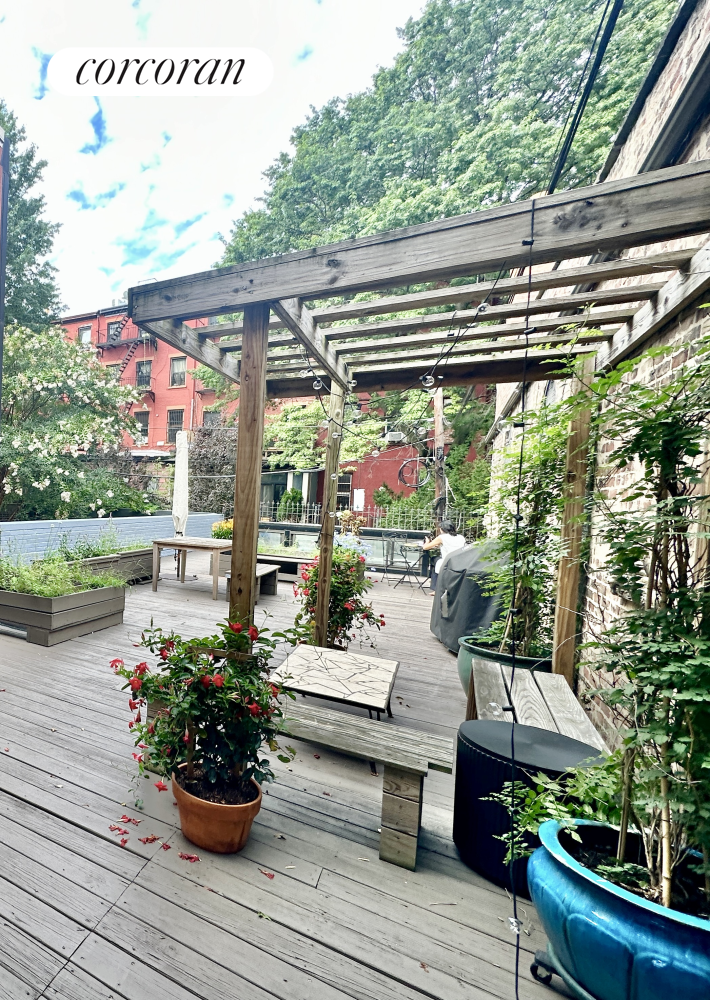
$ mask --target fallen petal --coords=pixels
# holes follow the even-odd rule
[[[272,873],[260,868],[259,871],[268,878],[270,879],[274,879],[275,875]]]

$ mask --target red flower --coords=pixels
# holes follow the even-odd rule
[[[220,674],[215,674],[212,679],[213,683],[215,687],[220,688],[224,685],[224,676]]]
[[[151,844],[155,842],[159,839],[157,835],[149,835],[143,838],[139,838],[139,842],[146,844]]]
[[[148,734],[153,735],[155,731],[154,723],[150,723],[147,730]]]
[[[171,849],[171,845],[167,843],[163,842],[161,845],[162,850],[166,851]]]
[[[111,661],[110,666],[115,672],[122,666],[124,665],[124,661],[119,658]]]
[[[237,634],[242,632],[243,627],[240,623],[236,623],[230,622],[228,626],[231,631]]]
[[[182,738],[182,739],[185,744],[189,744],[190,738],[188,732],[186,731]]]
[[[362,556],[359,556],[359,560],[362,564],[363,563],[366,561],[364,556],[360,555]]]
[[[134,719],[134,720],[136,723],[140,723],[141,721],[141,715],[140,711],[138,711]]]
[[[248,707],[251,714],[254,716],[260,715],[261,711],[260,706],[256,703],[251,703]]]
[[[310,593],[310,589],[308,588],[303,588],[303,589],[302,593],[305,595],[309,595]]]
[[[273,683],[269,686],[271,687],[272,695],[274,698],[278,697],[279,693],[279,687]]]
[[[139,702],[129,698],[128,704],[131,711],[135,711],[139,706]]]
[[[141,754],[136,754],[135,751],[132,755],[133,759],[140,763],[143,761],[143,755]]]
[[[212,676],[207,674],[201,677],[201,683],[205,688],[209,688],[212,682]]]
[[[380,627],[384,627],[386,624],[387,623],[383,620],[380,620]]]
[[[200,858],[196,855],[183,852],[179,852],[179,857],[184,860],[188,861],[191,863],[199,862]]]
[[[134,722],[132,721],[131,720],[128,724],[129,731],[130,730],[134,727]]]
[[[161,780],[155,783],[154,783],[159,792],[167,791],[168,790],[168,786]]]
[[[355,606],[349,602],[345,602],[344,604],[344,608],[350,611],[351,611],[355,610]]]
[[[120,839],[120,846],[125,847],[128,842],[128,837],[127,837]]]
[[[271,880],[275,878],[274,873],[265,870],[260,868],[259,871],[264,875]]]
[[[167,660],[169,654],[167,649],[165,648],[164,648],[160,650],[160,656],[163,661]]]
[[[167,650],[172,651],[175,647],[175,642],[171,640],[167,640],[164,645]]]
[[[302,572],[301,577],[305,582],[308,578],[308,574],[306,572]]]
[[[366,620],[368,619],[368,615],[365,613],[360,616],[362,620]]]
[[[134,672],[138,675],[144,675],[149,670],[147,662],[142,662],[134,667]]]
[[[133,691],[137,691],[141,688],[142,684],[140,677],[132,677],[129,682],[129,686]]]
[[[254,642],[258,637],[259,633],[257,628],[252,625],[248,631],[249,639]]]

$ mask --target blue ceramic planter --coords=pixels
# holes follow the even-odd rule
[[[551,963],[577,996],[601,1000],[707,1000],[710,996],[710,921],[661,907],[609,882],[578,863],[559,843],[560,823],[549,821],[541,826],[539,833],[542,846],[533,853],[528,864],[529,889],[549,941],[548,949]],[[597,827],[601,825],[579,820],[578,826]]]

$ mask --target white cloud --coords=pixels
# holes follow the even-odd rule
[[[137,281],[203,270],[211,266],[222,250],[216,234],[229,232],[232,220],[254,204],[264,188],[262,172],[287,145],[291,129],[304,120],[310,106],[365,88],[378,65],[388,65],[402,46],[395,29],[420,13],[423,0],[259,0],[122,0],[99,5],[93,0],[24,0],[0,10],[0,92],[48,163],[43,186],[49,219],[63,223],[54,248],[62,298],[72,313],[104,306]],[[47,57],[64,47],[136,45],[252,46],[264,50],[275,64],[275,80],[266,93],[254,98],[177,99],[64,97],[45,88]]]

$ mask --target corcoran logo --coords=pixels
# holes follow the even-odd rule
[[[110,48],[66,48],[54,54],[48,65],[48,81],[53,90],[68,96],[191,96],[254,96],[264,91],[273,80],[273,66],[268,56],[260,50],[249,48]]]

